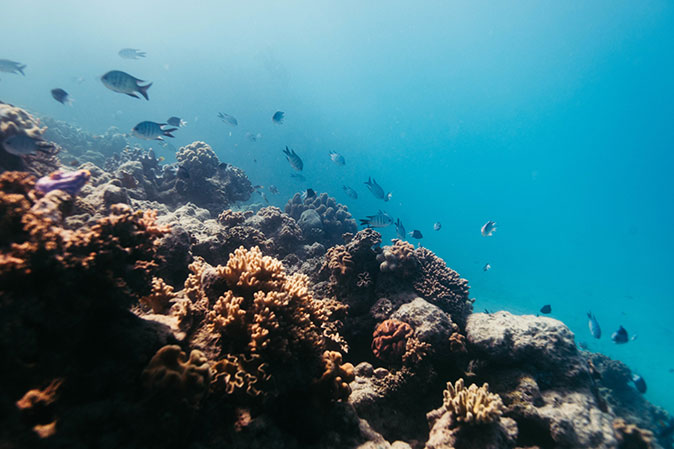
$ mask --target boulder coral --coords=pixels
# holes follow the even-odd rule
[[[415,249],[413,244],[397,239],[393,239],[393,245],[383,247],[381,253],[377,255],[377,261],[380,262],[380,271],[385,272],[391,272],[405,278],[417,273],[418,264],[415,255]]]
[[[472,384],[467,389],[464,385],[464,381],[461,377],[454,384],[447,382],[447,388],[443,393],[443,403],[445,408],[453,414],[455,420],[459,423],[472,425],[490,423],[497,421],[503,413],[504,408],[502,400],[498,394],[490,393],[488,385],[485,383],[482,387]]]
[[[58,161],[56,157],[58,150],[53,144],[45,140],[43,136],[46,128],[40,126],[39,121],[26,111],[22,109],[0,101],[0,172],[7,170],[27,170],[38,175],[44,175],[58,168]],[[16,146],[17,139],[21,141],[17,146],[24,147],[28,145],[24,142],[30,142],[34,147],[32,154],[20,155],[10,148]]]
[[[334,198],[330,197],[325,192],[313,197],[303,198],[298,192],[285,204],[285,213],[289,215],[294,219],[299,222],[302,216],[306,211],[311,210],[315,211],[320,220],[314,225],[303,228],[305,237],[309,240],[319,242],[327,246],[331,246],[340,242],[343,234],[349,232],[354,233],[358,230],[356,223],[349,212],[346,206],[338,203]],[[309,222],[305,214],[304,221]]]
[[[393,319],[388,319],[378,325],[373,334],[372,345],[371,345],[373,353],[377,359],[388,362],[395,363],[400,363],[408,348],[408,341],[412,338],[414,331],[410,325],[401,321]]]

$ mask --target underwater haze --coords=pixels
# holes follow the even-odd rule
[[[4,41],[0,57],[26,64],[25,77],[0,71],[0,100],[101,134],[113,125],[127,134],[141,120],[161,122],[174,115],[188,122],[169,142],[176,148],[200,139],[210,144],[221,160],[243,168],[253,184],[276,185],[281,193],[268,199],[282,209],[287,198],[308,188],[335,196],[358,220],[382,211],[403,222],[407,231],[421,230],[422,240],[407,239],[431,249],[470,282],[475,311],[507,310],[523,314],[537,314],[543,305],[551,304],[551,316],[564,322],[589,349],[622,361],[648,381],[647,399],[674,412],[673,299],[674,209],[674,3],[666,1],[523,1],[517,2],[379,1],[375,2],[255,1],[152,2],[8,1],[2,7]],[[114,93],[104,87],[99,78],[109,70],[121,70],[152,83],[148,101]],[[288,144],[304,160],[304,182],[290,176],[293,171],[281,150]],[[388,203],[374,197],[363,183],[371,176],[392,196]],[[131,138],[172,162],[176,150]],[[598,341],[588,330],[588,310],[596,316],[605,334]],[[72,107],[54,101],[49,90],[62,87],[74,100]],[[117,51],[128,46],[148,53],[144,59],[122,59]],[[621,325],[635,338],[619,346],[609,338]],[[491,237],[483,237],[479,229],[491,219],[498,227]],[[235,116],[239,124],[235,128],[218,119],[219,111]],[[396,237],[394,225],[381,230],[385,244]],[[330,161],[330,150],[344,155],[343,167]],[[274,111],[285,111],[283,125],[271,121]],[[348,198],[341,186],[354,187],[359,199]],[[245,136],[262,134],[255,143]]]

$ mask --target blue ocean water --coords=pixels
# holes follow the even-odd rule
[[[332,194],[358,218],[383,210],[424,235],[422,242],[470,281],[476,311],[504,309],[519,313],[536,313],[544,303],[552,305],[552,316],[565,322],[589,348],[625,362],[648,381],[647,399],[674,411],[672,334],[674,189],[672,185],[674,132],[674,4],[666,1],[475,2],[309,2],[200,2],[195,6],[174,2],[29,1],[2,4],[3,40],[0,57],[28,64],[25,77],[0,72],[0,99],[100,134],[113,125],[126,132],[143,119],[160,122],[175,114],[188,122],[171,143],[176,147],[199,139],[211,144],[221,159],[244,169],[254,184],[276,185],[281,193],[269,199],[280,208],[293,193],[309,187]],[[153,82],[148,103],[105,90],[98,78],[113,68]],[[292,171],[280,150],[287,144],[304,159],[306,182],[289,177]],[[362,184],[372,175],[393,198],[388,203],[375,199]],[[76,101],[71,108],[55,102],[48,92],[57,86],[67,90]],[[587,310],[596,314],[605,335],[594,341],[587,328]],[[618,346],[608,336],[622,324],[637,339]],[[149,56],[139,60],[121,59],[117,53],[123,47],[141,48]],[[480,226],[493,219],[499,227],[492,237],[481,237]],[[233,128],[216,118],[219,111],[236,116],[240,126]],[[328,151],[343,153],[347,164],[343,168],[330,162]],[[275,110],[286,111],[285,124],[276,126],[270,119]],[[352,200],[342,192],[342,184],[356,188],[360,199]],[[146,142],[169,161],[173,151]],[[257,143],[246,139],[246,132],[263,135]],[[383,231],[385,240],[396,237],[393,227]],[[432,231],[435,221],[443,223],[441,231]]]

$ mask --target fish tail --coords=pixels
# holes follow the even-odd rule
[[[17,65],[16,68],[24,77],[25,75],[25,73],[23,71],[27,66],[24,64],[20,65]]]
[[[148,98],[147,90],[151,87],[153,83],[150,83],[144,86],[138,86],[138,91],[145,99],[149,101],[149,96]]]
[[[177,130],[177,128],[170,128],[172,129],[163,130],[163,135],[166,136],[174,138],[175,136],[171,134],[173,132]]]
[[[370,220],[368,219],[360,219],[360,224],[361,226],[365,226],[369,228],[370,226]]]

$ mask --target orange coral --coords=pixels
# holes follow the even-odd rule
[[[56,400],[58,391],[63,381],[62,379],[55,379],[46,387],[42,390],[36,389],[29,390],[20,400],[16,402],[16,406],[21,410],[25,410],[32,409],[36,407],[45,407],[51,405]]]
[[[326,263],[329,270],[331,270],[333,276],[338,273],[344,276],[353,269],[353,258],[344,245],[336,245],[328,250],[326,256]]]
[[[318,390],[329,399],[343,400],[347,400],[351,392],[351,389],[348,384],[355,379],[354,368],[351,363],[342,363],[342,355],[336,351],[324,351],[323,356],[324,371],[321,377],[316,381],[315,385]]]
[[[449,339],[450,345],[450,351],[457,353],[463,353],[468,352],[465,345],[466,339],[464,335],[458,332],[455,332],[450,335]]]
[[[168,310],[170,302],[175,296],[173,287],[167,284],[160,278],[155,277],[152,281],[152,290],[150,294],[139,299],[141,303],[151,308],[154,313],[164,314]]]
[[[407,340],[412,337],[414,332],[411,326],[404,322],[393,319],[388,319],[379,324],[374,331],[371,347],[374,354],[379,360],[390,362],[400,362],[407,349]]]

